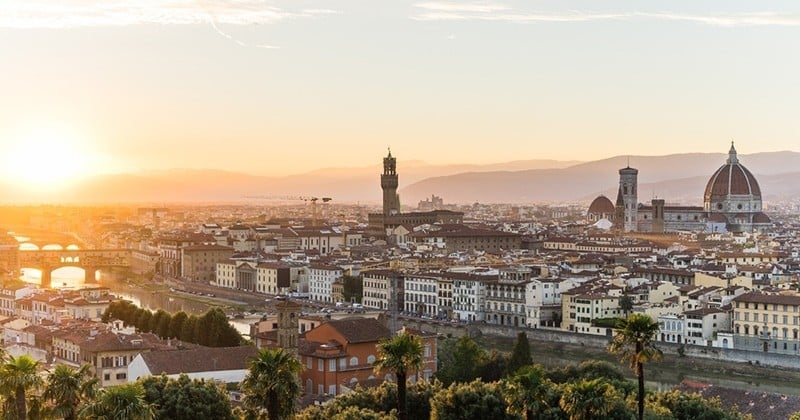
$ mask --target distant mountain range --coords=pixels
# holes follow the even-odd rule
[[[618,181],[618,170],[628,165],[639,169],[639,198],[643,203],[653,197],[664,198],[668,202],[701,203],[705,186],[713,172],[727,160],[727,154],[706,154],[693,153],[662,156],[619,156],[557,169],[535,169],[516,171],[473,172],[428,178],[401,189],[401,197],[409,203],[434,193],[441,195],[447,202],[505,202],[509,203],[587,201],[602,193],[615,200]],[[739,155],[740,160],[756,177],[766,198],[792,196],[800,196],[800,153],[784,151]]]
[[[417,161],[398,161],[401,202],[414,207],[418,201],[434,194],[443,197],[446,203],[495,202],[520,203],[589,201],[602,192],[615,200],[618,170],[628,164],[639,169],[640,201],[645,202],[655,196],[674,202],[697,204],[702,202],[702,193],[708,178],[727,158],[727,154],[704,154],[692,153],[661,156],[620,156],[589,162],[542,160],[526,160],[486,165],[432,165]],[[377,204],[381,198],[379,179],[382,169],[379,164],[355,168],[325,168],[302,174],[280,177],[255,176],[231,171],[196,169],[176,169],[125,174],[105,175],[88,178],[72,186],[45,194],[6,184],[0,184],[0,203],[147,203],[238,202],[264,203],[269,201],[243,198],[249,196],[275,197],[292,196],[332,197],[335,202],[357,202]],[[755,174],[767,199],[782,197],[800,197],[800,153],[784,151],[740,155],[740,161]]]

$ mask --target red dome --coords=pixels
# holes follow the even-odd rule
[[[591,203],[587,213],[594,214],[613,214],[615,211],[615,207],[613,203],[604,195],[600,195]]]
[[[705,189],[704,198],[706,202],[710,202],[712,197],[719,198],[725,197],[731,195],[751,195],[760,199],[761,194],[760,188],[755,178],[749,170],[739,163],[733,144],[729,153],[729,160],[715,172],[711,177]]]
[[[753,219],[753,223],[761,223],[759,224],[771,223],[771,219],[765,214],[762,212],[756,213]]]

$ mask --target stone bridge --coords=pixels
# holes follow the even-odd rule
[[[85,269],[85,282],[90,283],[95,282],[95,274],[98,269],[119,267],[124,268],[130,268],[131,250],[125,249],[99,249],[95,250],[41,250],[19,251],[18,256],[18,268],[30,268],[42,270],[42,287],[51,287],[51,271],[64,267],[77,267]]]

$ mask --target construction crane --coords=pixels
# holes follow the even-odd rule
[[[318,217],[317,208],[317,202],[321,199],[323,203],[327,203],[333,200],[331,197],[302,196],[290,195],[261,195],[259,196],[243,196],[243,198],[250,199],[273,200],[283,200],[288,201],[295,200],[299,200],[311,203],[312,209],[312,226],[317,226]]]
[[[317,212],[317,202],[321,198],[315,197],[306,197],[304,200],[311,202],[312,206],[312,226],[317,226],[318,215]],[[329,197],[322,197],[321,200],[326,203],[333,199]]]

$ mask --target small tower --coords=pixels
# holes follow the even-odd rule
[[[388,156],[383,159],[383,166],[384,170],[381,176],[381,187],[383,191],[383,212],[384,216],[388,216],[398,214],[400,213],[400,207],[399,196],[397,195],[398,181],[398,175],[396,169],[396,159],[391,155],[391,151],[389,148]]]
[[[651,231],[654,233],[665,233],[665,222],[664,215],[665,199],[652,199],[651,203],[652,205],[652,226]]]
[[[277,344],[281,348],[286,352],[297,356],[298,352],[299,322],[298,318],[301,311],[301,305],[289,300],[285,300],[276,304],[276,308],[278,317]]]
[[[734,146],[734,142],[732,140],[731,142],[731,146],[729,150],[729,156],[727,162],[729,164],[737,164],[738,162],[737,152]]]
[[[637,196],[638,170],[628,166],[619,170],[620,180],[618,194],[616,202],[616,225],[626,232],[630,232],[637,231],[638,200]]]

